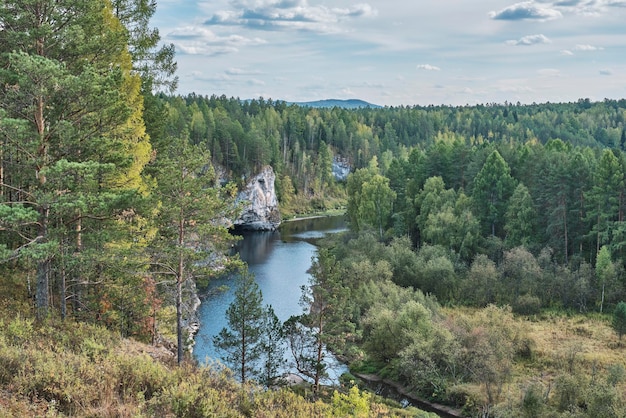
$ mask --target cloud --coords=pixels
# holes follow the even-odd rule
[[[551,43],[551,40],[542,34],[535,35],[531,35],[525,36],[517,40],[510,40],[505,43],[509,45],[522,46],[527,46],[539,44],[547,44]]]
[[[429,71],[439,71],[441,70],[439,67],[428,64],[419,64],[421,65],[417,65],[417,69]]]
[[[309,5],[307,0],[235,0],[230,3],[234,10],[225,10],[216,12],[205,21],[206,25],[238,26],[261,30],[298,30],[325,33],[334,33],[342,31],[340,23],[348,19],[356,19],[366,17],[372,17],[377,15],[377,10],[368,4],[355,4],[346,8],[331,8],[321,5]]]
[[[609,76],[613,75],[613,71],[609,69],[603,69],[599,71],[601,75],[608,76]]]
[[[579,51],[593,51],[604,50],[602,49],[604,48],[591,45],[587,45],[579,44],[575,46],[574,50]]]
[[[558,1],[554,3],[554,6],[567,7],[572,7],[580,5],[578,4],[584,3],[584,0],[561,0],[563,1]]]
[[[239,68],[230,68],[225,71],[226,74],[234,76],[251,75],[257,75],[262,74],[262,72],[258,70],[247,70]]]
[[[178,28],[166,35],[166,39],[174,44],[179,52],[190,55],[205,55],[212,56],[238,52],[240,47],[252,45],[261,45],[267,42],[260,38],[249,38],[237,35],[220,36],[205,28],[192,26]]]
[[[489,13],[489,17],[496,20],[508,20],[512,21],[523,20],[535,20],[544,21],[557,19],[563,16],[561,12],[553,8],[541,6],[533,1],[527,1],[514,4],[497,12],[493,11]]]
[[[571,50],[567,50],[568,49],[564,50],[561,50],[561,55],[568,56],[573,56],[574,54]]]

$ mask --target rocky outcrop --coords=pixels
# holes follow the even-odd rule
[[[271,166],[265,166],[258,174],[250,179],[243,190],[239,194],[237,198],[238,202],[246,202],[242,213],[234,223],[235,228],[247,230],[274,230],[280,225],[281,221],[277,198],[274,185],[275,181],[275,174]]]
[[[351,170],[350,162],[345,158],[340,157],[336,155],[333,159],[332,167],[332,171],[336,181],[346,181],[349,174]]]

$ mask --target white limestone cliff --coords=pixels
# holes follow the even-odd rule
[[[242,213],[234,223],[235,228],[251,230],[274,230],[280,225],[281,220],[275,188],[275,174],[271,166],[265,166],[258,174],[249,179],[245,187],[239,194],[237,198],[239,202],[246,202]]]

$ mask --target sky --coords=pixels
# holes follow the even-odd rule
[[[508,0],[173,0],[157,0],[157,11],[151,23],[159,29],[163,42],[176,45],[179,82],[177,94],[222,95],[244,99],[259,98],[300,102],[327,99],[359,99],[383,106],[416,105],[466,105],[494,103],[572,102],[584,97],[596,101],[626,98],[626,0],[535,0],[518,2]]]

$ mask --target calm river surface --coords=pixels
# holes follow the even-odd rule
[[[313,218],[283,223],[278,231],[246,233],[238,244],[238,251],[242,260],[248,263],[249,271],[253,273],[262,293],[264,304],[272,306],[279,319],[283,322],[293,315],[301,314],[304,309],[300,306],[301,286],[309,284],[310,276],[307,272],[311,265],[311,260],[317,248],[310,242],[327,234],[339,232],[346,229],[344,217],[335,217]],[[234,284],[232,279],[224,278],[213,282],[210,287],[211,291],[225,285],[229,287],[226,291],[215,293],[203,300],[199,313],[201,325],[197,335],[194,354],[200,362],[219,360],[219,354],[215,349],[212,342],[214,336],[227,325],[225,314],[227,308],[234,299]],[[330,356],[328,362],[330,378],[334,380],[347,369]],[[287,361],[291,360],[287,354]]]

